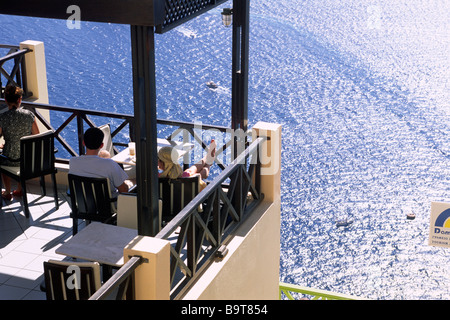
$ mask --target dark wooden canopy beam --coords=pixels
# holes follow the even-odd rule
[[[154,26],[156,33],[163,33],[198,16],[211,9],[227,1],[228,0],[112,0],[22,0],[6,1],[0,1],[0,14],[18,15],[44,18],[61,19],[67,20],[72,14],[72,11],[67,9],[74,4],[79,7],[81,21],[108,22],[106,23],[124,24],[140,26]]]

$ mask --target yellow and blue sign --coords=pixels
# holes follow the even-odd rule
[[[450,247],[450,203],[438,202],[432,202],[431,205],[430,220],[429,241],[429,245],[435,246],[446,247]]]

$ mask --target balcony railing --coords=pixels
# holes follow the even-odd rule
[[[85,124],[89,127],[95,127],[113,121],[118,122],[116,126],[111,129],[111,136],[115,150],[119,146],[125,146],[128,144],[124,141],[117,141],[120,132],[134,142],[134,119],[133,115],[108,112],[51,105],[36,103],[32,103],[24,101],[22,106],[33,111],[38,119],[46,128],[54,131],[55,139],[62,147],[62,152],[57,154],[64,157],[57,157],[56,161],[59,163],[68,163],[70,157],[76,156],[84,154],[83,140],[83,136],[85,129]],[[40,113],[36,109],[50,110],[50,117],[56,116],[57,120],[63,122],[58,126],[56,121],[50,122]],[[76,122],[75,127],[76,136],[73,136],[74,130],[73,125],[71,125],[72,120]],[[127,133],[123,133],[126,127],[128,129]],[[100,122],[98,125],[95,121]]]
[[[4,57],[0,57],[0,98],[4,98],[4,88],[9,84],[13,84],[23,88],[25,97],[31,96],[33,94],[27,90],[25,78],[26,77],[24,63],[25,65],[24,55],[30,51],[30,49],[21,49],[17,46],[5,45],[0,44],[0,50],[3,49],[9,50]],[[9,72],[5,69],[7,64],[9,68],[9,66],[12,62],[11,71]],[[6,83],[2,81],[2,78],[6,79]]]
[[[179,227],[179,234],[175,242],[171,247],[171,295],[173,299],[182,294],[210,262],[217,258],[221,258],[226,254],[227,250],[224,244],[229,236],[245,219],[249,214],[263,199],[260,189],[260,163],[258,158],[260,145],[267,138],[259,137],[243,152],[211,183],[200,193],[172,220],[155,236],[158,238],[170,240]],[[225,185],[226,180],[230,180],[229,184]]]
[[[36,116],[45,128],[55,131],[55,140],[60,143],[63,152],[58,154],[56,160],[59,163],[68,163],[70,157],[76,156],[84,154],[84,148],[82,142],[82,137],[85,130],[85,124],[89,127],[99,126],[107,123],[111,124],[111,136],[116,152],[118,147],[126,147],[129,141],[135,141],[135,120],[133,115],[128,114],[100,111],[28,102],[24,101],[22,106],[35,112]],[[224,142],[222,146],[219,145],[216,154],[216,163],[222,170],[225,168],[227,160],[224,154],[228,151],[231,155],[236,150],[243,150],[244,147],[237,147],[232,143],[233,138],[229,128],[222,126],[192,123],[180,121],[174,121],[162,119],[157,120],[158,127],[165,135],[168,140],[182,139],[183,142],[189,142],[194,141],[196,146],[200,146],[202,150],[206,150],[207,146],[198,132],[207,132],[221,134]],[[58,114],[57,120],[62,123],[58,124],[53,119],[51,123],[35,109],[49,110],[51,119],[54,115]],[[184,159],[184,165],[189,166],[189,152]],[[74,127],[72,121],[76,121],[74,134]],[[242,133],[238,138],[243,141]],[[115,121],[114,125],[110,122]],[[64,157],[60,157],[61,153]]]
[[[131,257],[129,261],[122,266],[109,280],[104,283],[100,289],[95,292],[93,296],[91,296],[89,300],[106,300],[114,295],[113,300],[124,300],[126,299],[133,300],[134,297],[132,288],[133,278],[134,272],[139,265],[143,262],[143,258],[139,257]]]
[[[337,293],[329,291],[322,290],[301,286],[284,283],[280,281],[279,288],[280,300],[287,298],[289,300],[299,300],[303,299],[308,300],[365,300],[359,297]]]
[[[225,136],[224,143],[216,150],[216,163],[221,170],[203,191],[196,196],[185,208],[156,235],[157,238],[167,239],[174,243],[171,248],[171,298],[174,299],[184,291],[210,262],[225,255],[227,250],[223,245],[227,238],[245,219],[263,198],[260,187],[260,171],[259,150],[266,137],[257,137],[246,149],[248,137],[244,132],[236,136],[229,128],[184,122],[163,120],[157,120],[158,125],[164,127],[168,140],[181,138],[186,142],[193,140],[196,145],[205,150],[206,144],[201,137],[207,131]],[[22,102],[23,107],[33,110],[37,117],[46,128],[55,131],[55,138],[63,147],[57,154],[68,154],[68,156],[56,158],[59,163],[68,163],[69,157],[83,154],[82,138],[85,124],[90,127],[112,122],[114,119],[115,125],[111,126],[113,146],[126,146],[128,141],[119,141],[121,136],[134,141],[134,116],[127,114],[121,114],[26,102]],[[57,120],[51,123],[39,113],[39,109],[50,110],[50,118],[58,114]],[[233,161],[220,160],[219,154],[224,155],[227,151]],[[245,142],[241,146],[233,141]],[[53,126],[57,121],[62,124]],[[75,129],[72,120],[76,122]],[[179,228],[179,234],[174,233]],[[190,160],[189,155],[185,162]],[[71,134],[76,136],[71,139]]]

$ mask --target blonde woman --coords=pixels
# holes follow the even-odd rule
[[[3,147],[3,155],[7,156],[10,160],[4,160],[1,165],[20,167],[20,138],[28,135],[40,133],[36,121],[35,116],[31,111],[21,108],[23,91],[20,87],[13,85],[7,85],[5,89],[5,100],[9,110],[0,115],[0,132],[4,137],[5,143]],[[19,197],[23,195],[21,186],[18,182],[18,188],[11,193],[11,182],[9,177],[2,174],[5,190],[1,195],[4,200],[11,200],[13,195]]]
[[[216,145],[214,138],[208,147],[206,156],[200,160],[200,161],[184,171],[182,169],[178,162],[178,155],[177,151],[173,148],[168,146],[161,148],[158,152],[158,168],[163,171],[159,175],[159,177],[164,178],[166,177],[171,179],[175,179],[185,177],[189,177],[198,175],[200,178],[200,183],[199,187],[200,191],[206,187],[206,183],[202,180],[209,176],[209,171],[210,167],[214,161],[215,157]]]

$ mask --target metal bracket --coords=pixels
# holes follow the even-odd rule
[[[222,259],[226,256],[229,250],[228,249],[226,246],[227,245],[222,245],[222,247],[221,245],[217,251],[216,250],[215,256],[216,258],[221,260]]]
[[[147,258],[143,258],[143,257],[138,255],[130,256],[129,254],[128,258],[136,257],[139,258],[141,263],[149,263],[149,261]]]

